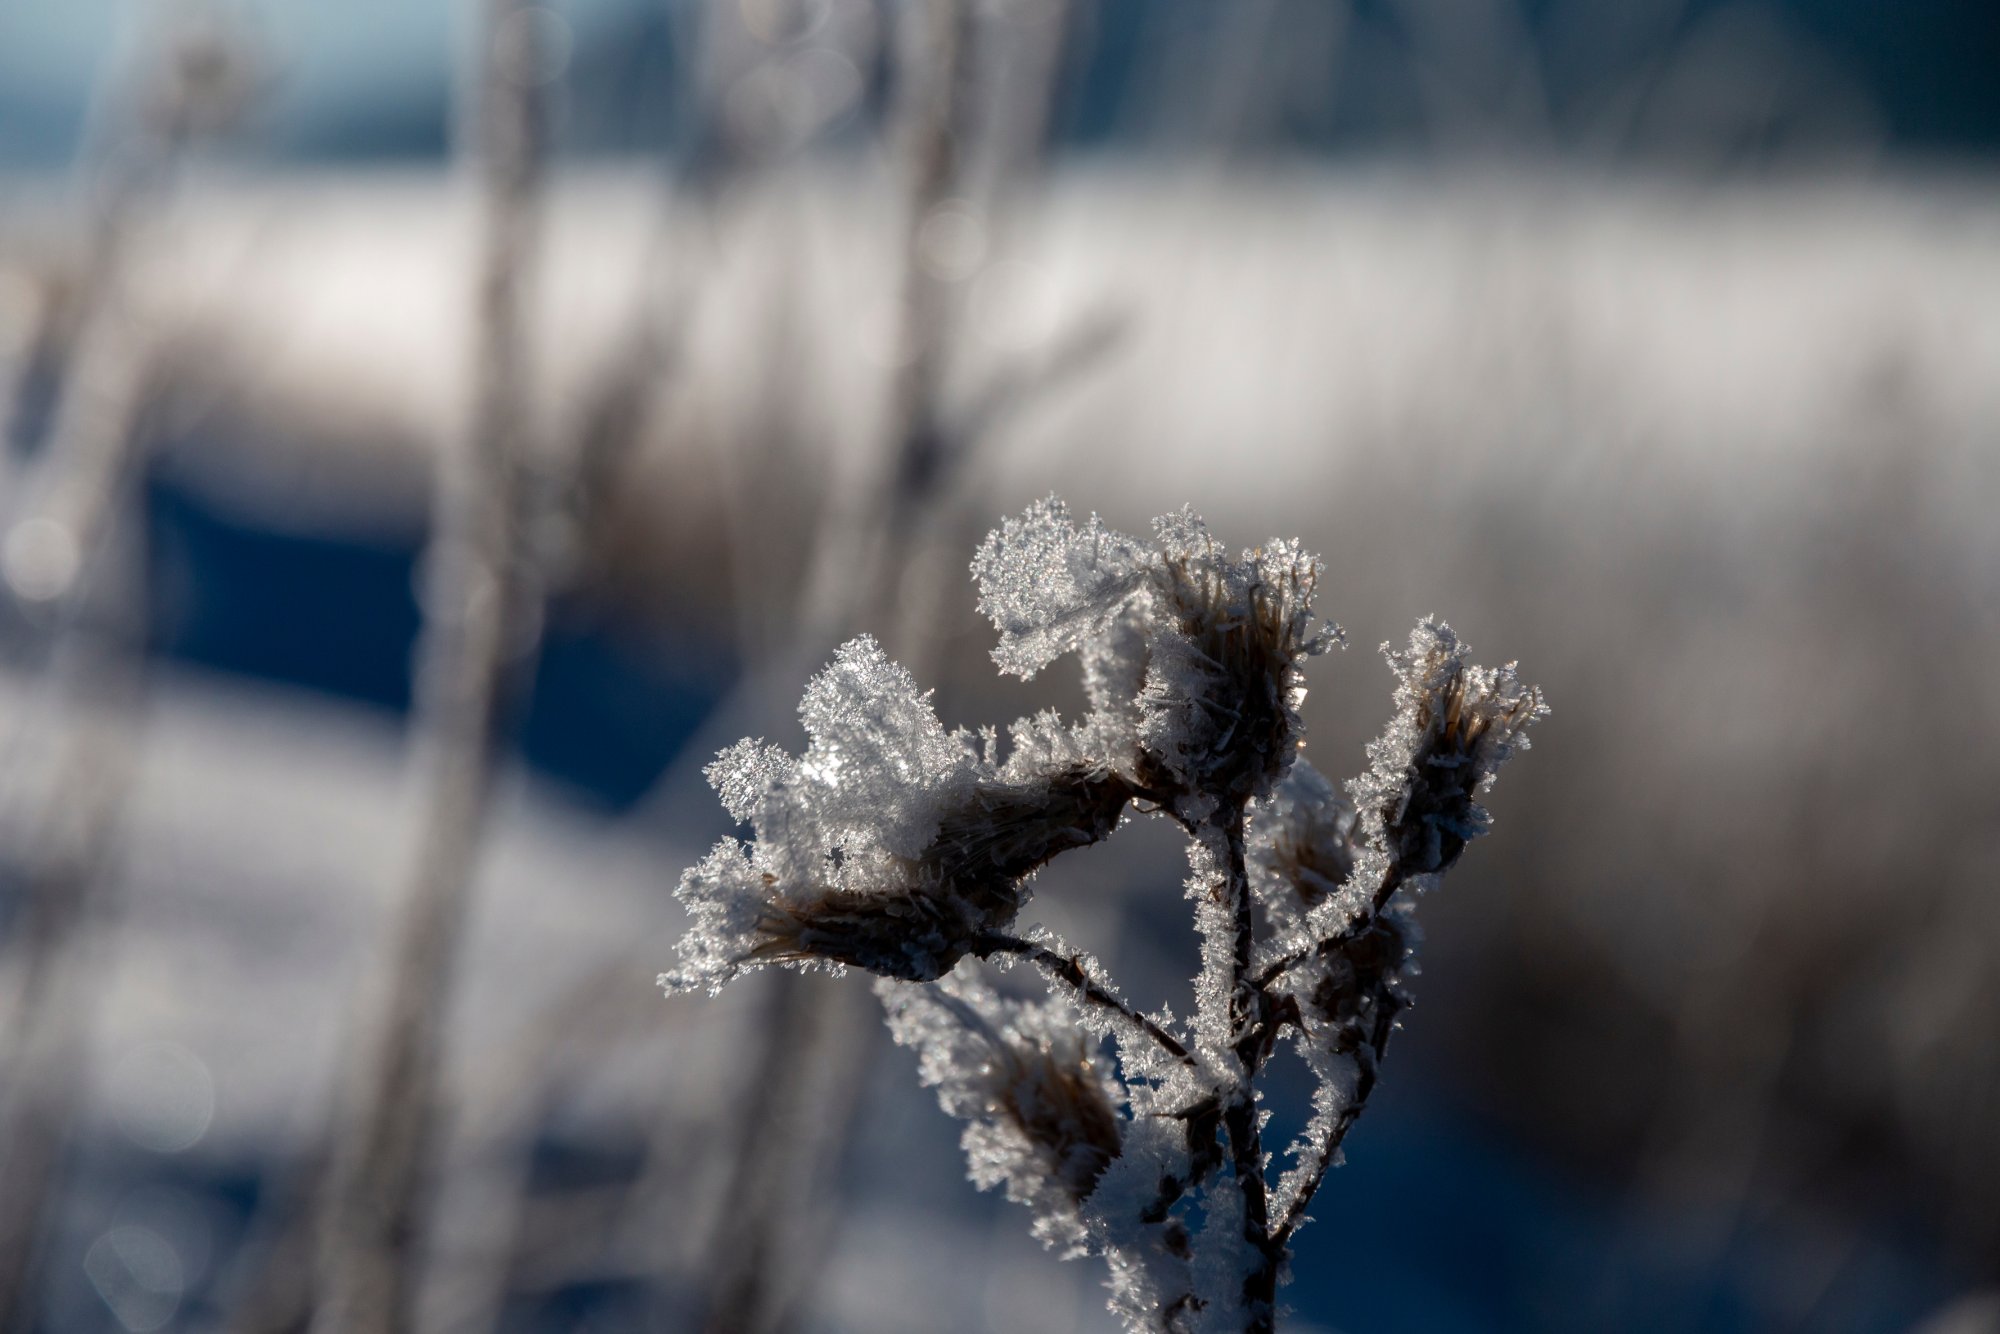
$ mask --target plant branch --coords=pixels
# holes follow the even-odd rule
[[[1037,966],[1052,980],[1066,984],[1082,1001],[1114,1012],[1143,1031],[1156,1043],[1179,1061],[1192,1067],[1194,1059],[1182,1043],[1155,1021],[1130,1007],[1088,973],[1080,956],[1065,956],[1037,943],[1002,933],[988,932],[977,938],[973,952],[983,959],[997,953],[1015,955]]]
[[[1246,863],[1244,806],[1239,802],[1227,810],[1223,831],[1227,848],[1227,897],[1234,919],[1234,950],[1232,966],[1231,1018],[1236,1052],[1242,1068],[1241,1082],[1225,1108],[1223,1120],[1230,1142],[1233,1170],[1244,1201],[1244,1242],[1258,1257],[1257,1267],[1245,1278],[1242,1293],[1247,1319],[1246,1334],[1274,1334],[1276,1289],[1284,1248],[1270,1232],[1269,1203],[1254,1082],[1261,1062],[1263,996],[1249,978],[1254,943],[1254,916]]]
[[[969,405],[960,414],[952,430],[953,439],[969,443],[988,440],[1036,405],[1064,386],[1099,368],[1125,343],[1132,328],[1129,312],[1122,307],[1108,304],[1085,312],[1075,323],[1056,334],[1042,350],[1024,356],[996,371]]]
[[[457,469],[438,478],[431,552],[433,581],[417,675],[413,728],[425,782],[417,851],[397,922],[348,1121],[338,1128],[328,1185],[318,1213],[319,1281],[313,1325],[316,1334],[391,1334],[411,1326],[423,1230],[424,1185],[437,1133],[437,1103],[452,975],[490,802],[496,723],[519,682],[534,591],[522,535],[522,487],[530,416],[526,292],[535,249],[545,110],[532,18],[522,0],[483,0],[479,37],[476,159],[483,187],[486,231],[476,296],[478,338],[471,409]]]
[[[1392,852],[1388,867],[1367,908],[1335,934],[1272,962],[1258,973],[1252,984],[1259,991],[1267,990],[1287,972],[1312,958],[1328,956],[1369,929],[1407,881],[1402,863]]]
[[[1354,1093],[1330,1125],[1317,1153],[1310,1173],[1295,1194],[1284,1217],[1272,1234],[1274,1242],[1282,1248],[1303,1222],[1313,1197],[1339,1153],[1347,1133],[1363,1112],[1379,1078],[1380,1063],[1385,1056],[1395,1019],[1403,1003],[1387,992],[1377,997],[1374,1027],[1368,1046],[1357,1052],[1358,1074]]]

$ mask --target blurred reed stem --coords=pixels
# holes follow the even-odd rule
[[[318,1218],[318,1270],[312,1327],[319,1334],[380,1334],[412,1328],[423,1253],[427,1178],[437,1139],[447,1017],[457,956],[490,804],[497,724],[529,660],[539,621],[539,591],[524,547],[522,494],[532,410],[526,300],[534,269],[546,117],[539,19],[525,0],[484,0],[480,7],[471,140],[485,232],[477,281],[473,383],[466,435],[438,478],[427,563],[426,616],[416,671],[413,730],[423,800],[416,850],[381,976],[363,1012],[369,1024],[348,1093],[354,1100],[335,1132],[332,1163]]]
[[[0,1049],[0,1328],[30,1328],[37,1322],[33,1301],[41,1251],[57,1218],[62,1159],[85,1093],[86,1038],[103,986],[85,958],[93,924],[104,919],[119,826],[135,769],[140,690],[136,645],[144,623],[142,549],[131,520],[132,464],[144,426],[148,355],[120,341],[135,364],[111,366],[104,355],[83,356],[65,379],[57,428],[40,461],[37,491],[61,506],[34,505],[8,530],[8,547],[39,552],[9,572],[36,595],[22,607],[38,645],[26,727],[39,737],[14,736],[12,763],[48,764],[9,797],[22,799],[26,852],[17,855],[25,905],[19,936],[9,941],[21,979]],[[54,516],[73,513],[90,517],[72,527]]]
[[[86,1093],[87,1037],[103,986],[87,958],[91,927],[105,918],[118,833],[136,769],[147,614],[143,532],[137,502],[152,411],[162,397],[164,349],[131,301],[126,272],[130,235],[161,212],[185,151],[232,120],[242,107],[241,54],[227,26],[200,27],[178,12],[132,64],[119,63],[94,92],[81,170],[82,248],[76,281],[67,293],[38,292],[28,341],[0,376],[0,481],[21,489],[0,541],[11,671],[30,678],[26,716],[6,728],[8,822],[24,837],[25,852],[12,854],[26,904],[19,934],[3,943],[16,956],[20,982],[0,1043],[0,1328],[30,1328],[39,1322],[34,1296],[44,1246],[57,1223],[64,1153]],[[57,397],[41,447],[21,466],[14,448],[21,391],[40,373],[54,377]]]
[[[950,353],[954,293],[923,257],[924,228],[961,186],[961,148],[973,134],[970,91],[977,22],[969,0],[925,0],[902,11],[896,148],[906,182],[899,264],[895,360],[882,427],[878,481],[828,517],[807,581],[802,640],[815,656],[858,622],[879,623],[894,611],[922,520],[944,491],[963,454],[946,432],[940,386]],[[752,1031],[751,1079],[708,1264],[710,1282],[702,1327],[714,1334],[770,1334],[790,1324],[792,1300],[807,1286],[804,1274],[783,1272],[796,1219],[811,1212],[807,1197],[849,1140],[875,1030],[853,1012],[860,1007],[847,991],[830,993],[797,976],[776,975],[765,988]],[[905,643],[906,660],[931,646]]]

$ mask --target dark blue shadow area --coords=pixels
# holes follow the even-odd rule
[[[411,655],[420,620],[412,578],[417,547],[282,533],[251,526],[204,504],[201,499],[165,480],[153,480],[146,499],[152,546],[152,649],[166,656],[227,672],[292,684],[398,710],[409,705]]]
[[[562,780],[615,809],[624,809],[641,798],[692,736],[729,683],[731,669],[714,651],[692,643],[676,645],[671,652],[637,646],[588,615],[565,617],[559,608],[546,634],[529,703],[518,729],[517,747],[536,771]]]
[[[283,532],[238,518],[163,475],[151,480],[147,493],[152,579],[151,649],[160,656],[220,671],[306,688],[402,712],[410,706],[412,657],[421,620],[413,585],[420,534],[402,542],[357,540]],[[610,808],[625,808],[642,796],[694,732],[732,678],[733,664],[694,633],[677,644],[640,643],[623,628],[585,610],[558,607],[553,612],[528,699],[518,717],[512,741],[531,768]]]
[[[1895,1219],[1875,1217],[1845,1243],[1836,1280],[1822,1292],[1803,1291],[1795,1277],[1823,1257],[1824,1232],[1798,1224],[1750,1217],[1710,1232],[1714,1220],[1646,1214],[1641,1203],[1609,1189],[1569,1182],[1519,1146],[1452,1111],[1419,1080],[1387,1080],[1348,1140],[1349,1163],[1330,1175],[1296,1244],[1295,1280],[1283,1295],[1302,1318],[1353,1334],[1453,1334],[1495,1330],[1563,1334],[1616,1329],[1631,1334],[1743,1334],[1777,1328],[1862,1334],[1907,1330],[1964,1288],[1963,1276],[1946,1273],[1921,1237],[1894,1228]]]
[[[653,1296],[645,1284],[619,1279],[567,1285],[535,1298],[511,1298],[503,1312],[499,1326],[503,1334],[544,1334],[549,1331],[583,1330],[639,1334],[669,1328],[653,1320]]]
[[[63,1195],[67,1202],[58,1234],[52,1238],[42,1266],[41,1303],[37,1318],[21,1334],[125,1333],[133,1328],[188,1329],[217,1327],[225,1317],[243,1277],[236,1265],[270,1189],[263,1162],[201,1154],[165,1155],[150,1153],[121,1142],[93,1141],[74,1150]]]
[[[1891,153],[1991,155],[2000,147],[2000,82],[1991,74],[2000,58],[2000,5],[1951,0],[1689,0],[1663,10],[1671,21],[1655,31],[1641,17],[1636,30],[1650,34],[1636,50],[1626,47],[1616,5],[1601,6],[1612,22],[1584,22],[1594,8],[1548,0],[1519,0],[1496,11],[1518,26],[1525,53],[1492,52],[1488,58],[1529,60],[1556,125],[1612,88],[1643,89],[1655,78],[1655,63],[1684,55],[1709,35],[1748,18],[1804,49],[1786,55],[1827,59],[1878,115]],[[1311,7],[1297,6],[1285,15],[1300,43],[1270,75],[1292,81],[1291,94],[1262,133],[1265,144],[1293,150],[1347,152],[1422,147],[1431,135],[1422,83],[1438,76],[1414,56],[1410,9],[1394,0],[1350,0],[1338,25],[1316,29],[1301,21]],[[1231,8],[1179,0],[1104,0],[1080,12],[1055,133],[1061,143],[1106,148],[1146,140],[1159,129],[1157,81],[1190,72],[1173,61],[1175,48],[1219,50],[1234,19]],[[1176,99],[1208,97],[1213,90],[1197,87],[1175,92]],[[1195,63],[1194,78],[1208,78],[1213,68]]]
[[[617,1185],[638,1179],[647,1165],[647,1142],[637,1127],[611,1133],[583,1131],[551,1120],[544,1125],[529,1147],[525,1190],[529,1195],[580,1191]]]

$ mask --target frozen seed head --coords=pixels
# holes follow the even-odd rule
[[[1337,940],[1324,959],[1306,1013],[1315,1026],[1330,1025],[1333,1032],[1325,1039],[1332,1050],[1343,1054],[1359,1045],[1368,1023],[1379,1006],[1390,1001],[1411,952],[1412,921],[1399,912],[1375,914],[1361,928]]]
[[[926,694],[869,638],[845,644],[807,688],[800,713],[810,744],[798,758],[757,741],[743,741],[721,753],[706,773],[731,815],[754,830],[749,843],[727,838],[682,878],[677,894],[695,920],[678,947],[681,966],[661,979],[669,988],[719,987],[747,964],[771,962],[868,962],[921,974],[929,941],[921,929],[905,934],[883,919],[892,907],[915,927],[945,916],[936,906],[884,901],[909,878],[907,868],[935,840],[942,811],[963,796],[980,777],[980,762],[966,734],[945,732]]]
[[[1278,540],[1232,559],[1190,508],[1156,520],[1151,543],[1108,530],[1095,515],[1078,527],[1060,501],[1050,497],[989,535],[973,565],[982,607],[1001,635],[993,656],[1002,669],[1028,677],[1065,652],[1081,651],[1094,712],[1085,729],[1107,762],[1132,769],[1147,789],[1165,797],[1242,801],[1265,791],[1291,758],[1303,688],[1297,663],[1337,643],[1338,630],[1315,621],[1312,606],[1320,563],[1295,543]]]
[[[1289,925],[1339,893],[1354,870],[1358,849],[1355,842],[1356,812],[1336,788],[1305,759],[1299,756],[1269,796],[1253,811],[1248,849],[1253,888],[1275,926]]]
[[[1338,891],[1308,909],[1305,923],[1287,938],[1280,952],[1299,958],[1302,945],[1310,961],[1288,974],[1285,986],[1299,1002],[1314,1044],[1337,1054],[1355,1051],[1380,1015],[1394,1016],[1417,936],[1410,895],[1430,886],[1457,861],[1467,843],[1487,831],[1490,817],[1475,799],[1511,755],[1529,744],[1524,730],[1548,711],[1539,689],[1523,686],[1513,665],[1495,670],[1471,665],[1467,648],[1444,623],[1428,618],[1415,627],[1406,652],[1383,649],[1397,678],[1394,715],[1384,733],[1369,745],[1370,769],[1348,785],[1356,814],[1345,829],[1353,869]],[[1294,785],[1308,782],[1301,762],[1271,802],[1271,834],[1260,845],[1267,860],[1282,860],[1287,831],[1311,824],[1309,793],[1293,808]]]
[[[1263,794],[1282,773],[1295,752],[1299,726],[1296,710],[1305,693],[1298,663],[1338,643],[1338,631],[1315,623],[1311,606],[1321,569],[1318,560],[1291,541],[1275,541],[1231,561],[1191,509],[1155,521],[1160,554],[1156,582],[1162,613],[1144,695],[1148,718],[1141,734],[1179,791],[1237,804]]]
[[[1371,770],[1350,786],[1366,838],[1395,865],[1399,880],[1435,875],[1452,866],[1468,841],[1486,832],[1489,817],[1474,799],[1515,751],[1529,746],[1526,729],[1549,711],[1538,688],[1523,685],[1513,664],[1497,669],[1469,665],[1467,649],[1445,623],[1428,617],[1413,630],[1408,650],[1400,653],[1382,647],[1398,679],[1395,717],[1383,735],[1370,745]]]
[[[1054,1044],[1043,1040],[1011,1043],[995,1062],[995,1108],[1043,1158],[1050,1172],[1078,1202],[1088,1198],[1120,1148],[1120,1120],[1097,1063],[1084,1054],[1073,1034]]]
[[[1056,1003],[1009,1001],[960,971],[929,987],[877,983],[894,1039],[918,1052],[920,1079],[935,1088],[944,1111],[967,1123],[963,1138],[973,1180],[982,1190],[1001,1185],[1009,1198],[1036,1211],[1035,1234],[1076,1254],[1084,1248],[1088,1229],[1077,1207],[1092,1196],[1110,1165],[1121,1155],[1124,1124],[1119,1087],[1072,1014]]]
[[[770,964],[855,966],[889,977],[928,981],[949,969],[983,933],[1010,926],[1022,905],[1027,877],[1061,851],[1098,841],[1114,829],[1132,795],[1129,783],[1052,736],[1035,752],[1001,767],[968,732],[945,733],[928,700],[872,640],[861,638],[842,648],[831,665],[808,686],[802,712],[811,745],[797,759],[760,742],[744,741],[724,751],[707,772],[730,814],[753,827],[751,841],[725,840],[683,877],[677,893],[695,920],[679,945],[680,967],[661,979],[668,988],[719,987],[744,968]]]
[[[1026,879],[1058,853],[1100,840],[1115,828],[1130,791],[1117,777],[1070,770],[1026,786],[995,780],[973,783],[960,803],[943,811],[933,843],[916,859],[891,859],[887,882],[871,890],[837,889],[819,885],[788,895],[775,879],[765,882],[770,896],[754,927],[752,946],[739,962],[853,965],[884,976],[919,981],[935,979],[972,949],[982,934],[1010,926],[1024,903]]]
[[[780,857],[766,844],[764,824],[751,845],[728,839],[684,877],[678,894],[694,915],[697,925],[681,941],[682,969],[661,979],[670,989],[717,988],[746,967],[768,964],[855,966],[886,977],[925,982],[943,974],[986,933],[1010,927],[1025,901],[1027,878],[1058,853],[1098,841],[1114,830],[1131,793],[1117,776],[1072,769],[1026,785],[989,777],[969,784],[938,814],[931,843],[912,859],[883,853],[879,847],[835,845],[801,877],[789,878],[779,869],[805,859]]]

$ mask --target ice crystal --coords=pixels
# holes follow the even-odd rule
[[[1391,661],[1395,712],[1345,796],[1300,756],[1304,661],[1338,642],[1338,630],[1315,617],[1320,563],[1289,540],[1230,555],[1190,509],[1156,520],[1150,541],[1123,535],[1048,498],[989,535],[972,564],[981,606],[998,630],[997,666],[1024,678],[1075,652],[1090,705],[1080,720],[1045,711],[1000,730],[947,731],[917,684],[867,637],[848,643],[809,685],[800,711],[809,742],[800,756],[748,739],[722,752],[708,777],[749,840],[727,839],[683,876],[678,892],[694,920],[666,986],[717,988],[744,969],[773,963],[872,971],[896,1040],[918,1052],[921,1077],[961,1121],[972,1179],[1030,1207],[1037,1236],[1069,1253],[1101,1254],[1111,1272],[1112,1307],[1135,1331],[1272,1330],[1290,1238],[1373,1089],[1414,968],[1414,895],[1437,881],[1490,822],[1475,799],[1547,709],[1511,668],[1476,668],[1448,626],[1425,619]],[[1190,1022],[1132,1009],[1096,960],[1036,928],[1014,933],[1035,870],[1060,853],[1105,838],[1135,809],[1173,819],[1189,837],[1188,895],[1202,944]],[[1275,1045],[1292,1040],[1316,1078],[1311,1119],[1269,1192],[1258,1078]],[[1048,987],[1046,1000],[1005,999],[980,978],[975,960],[1034,967]]]
[[[992,620],[1001,637],[992,657],[1003,672],[1028,678],[1064,654],[1082,649],[1112,624],[1143,585],[1150,557],[1135,540],[1105,528],[1095,514],[1079,529],[1062,501],[1052,496],[1033,505],[1021,518],[1005,520],[984,542],[971,567],[980,586],[979,610]]]

